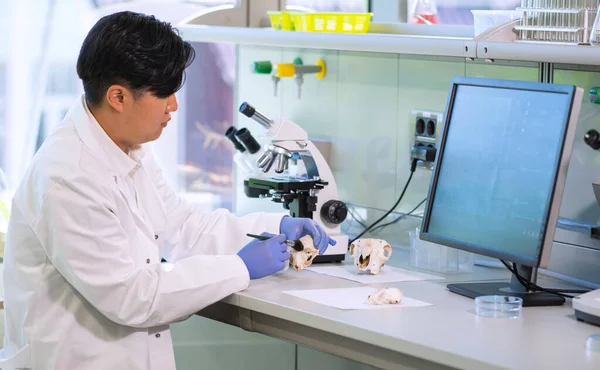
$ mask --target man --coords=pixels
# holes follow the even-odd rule
[[[178,105],[174,94],[181,86],[185,70],[194,58],[194,50],[176,34],[169,24],[160,22],[153,17],[125,12],[103,17],[92,29],[82,44],[76,70],[83,83],[85,94],[71,109],[62,123],[46,140],[36,155],[14,197],[4,261],[5,312],[6,332],[1,367],[5,370],[13,368],[106,370],[111,369],[149,369],[166,370],[176,368],[168,324],[186,319],[204,307],[247,287],[250,281],[280,271],[289,257],[284,241],[306,235],[312,236],[321,253],[333,242],[313,220],[257,213],[238,218],[222,209],[206,214],[177,197],[165,181],[151,154],[142,144],[158,139]],[[249,240],[245,233],[280,233],[266,241]]]

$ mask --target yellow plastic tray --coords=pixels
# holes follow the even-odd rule
[[[305,13],[292,15],[296,31],[315,32],[355,33],[364,33],[368,32],[369,27],[372,16],[372,13],[332,13],[316,12],[314,13]]]
[[[292,21],[292,13],[288,12],[274,11],[269,11],[268,14],[270,18],[272,28],[276,30],[281,30],[294,31],[294,25]]]
[[[272,28],[279,30],[291,30],[307,32],[323,32],[346,33],[367,33],[372,17],[372,13],[347,13],[325,12],[311,12],[307,13],[297,12],[287,12],[268,12],[271,20]]]

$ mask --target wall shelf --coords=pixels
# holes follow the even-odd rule
[[[466,50],[465,43],[472,40],[470,38],[456,37],[444,37],[427,35],[374,33],[360,34],[317,33],[305,32],[277,31],[270,28],[255,28],[233,27],[207,26],[186,24],[178,26],[181,35],[186,41],[197,42],[234,43],[236,44],[264,46],[306,48],[313,49],[354,51],[422,55],[457,57],[475,57],[475,50]]]
[[[504,24],[483,33],[473,40],[476,44],[476,54],[478,58],[492,60],[507,60],[522,61],[585,65],[598,65],[600,60],[600,48],[594,47],[587,45],[577,45],[556,43],[540,42],[525,42],[518,40],[517,33],[513,30],[515,26],[519,24],[519,20],[515,20]]]
[[[481,41],[477,43],[477,54],[479,58],[506,60],[512,60],[542,62],[566,64],[596,65],[600,65],[600,47],[594,47],[586,45],[567,45],[536,43],[487,41]]]
[[[185,40],[192,42],[232,43],[246,45],[366,52],[449,57],[462,57],[471,59],[502,60],[587,65],[598,65],[600,60],[600,48],[584,45],[574,45],[543,43],[519,42],[513,29],[515,22],[510,22],[487,31],[475,38],[465,37],[465,32],[451,32],[449,36],[439,36],[429,30],[429,34],[417,34],[414,30],[423,30],[410,25],[375,25],[375,30],[385,32],[379,33],[355,34],[321,33],[278,31],[268,28],[231,27],[184,24],[177,27]],[[435,29],[438,33],[448,31],[439,28]]]

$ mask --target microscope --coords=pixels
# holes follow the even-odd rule
[[[239,108],[239,112],[255,121],[267,130],[263,138],[269,143],[261,151],[254,164],[259,170],[260,176],[251,176],[244,182],[245,194],[250,197],[268,198],[277,203],[281,203],[284,209],[289,210],[291,217],[311,218],[319,224],[331,238],[337,242],[335,246],[330,245],[325,253],[315,258],[314,263],[325,262],[339,262],[344,261],[348,246],[348,236],[342,234],[340,225],[347,217],[348,209],[344,202],[339,200],[337,187],[331,170],[321,153],[312,141],[308,140],[308,134],[299,126],[291,121],[280,118],[273,120],[265,116],[245,101]]]

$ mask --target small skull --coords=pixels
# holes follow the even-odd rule
[[[352,243],[350,247],[350,255],[354,258],[354,262],[359,273],[364,272],[374,274],[378,274],[391,256],[392,252],[392,248],[386,241],[379,239],[359,239]]]
[[[291,256],[289,263],[291,264],[295,271],[300,271],[305,268],[310,266],[318,254],[319,250],[315,248],[313,239],[310,235],[306,235],[300,239],[304,247],[303,251],[297,251],[291,248],[292,247],[288,248]]]
[[[375,304],[379,305],[384,304],[398,304],[402,301],[403,293],[399,289],[395,288],[383,288],[372,294],[367,297],[367,302],[371,304]]]

